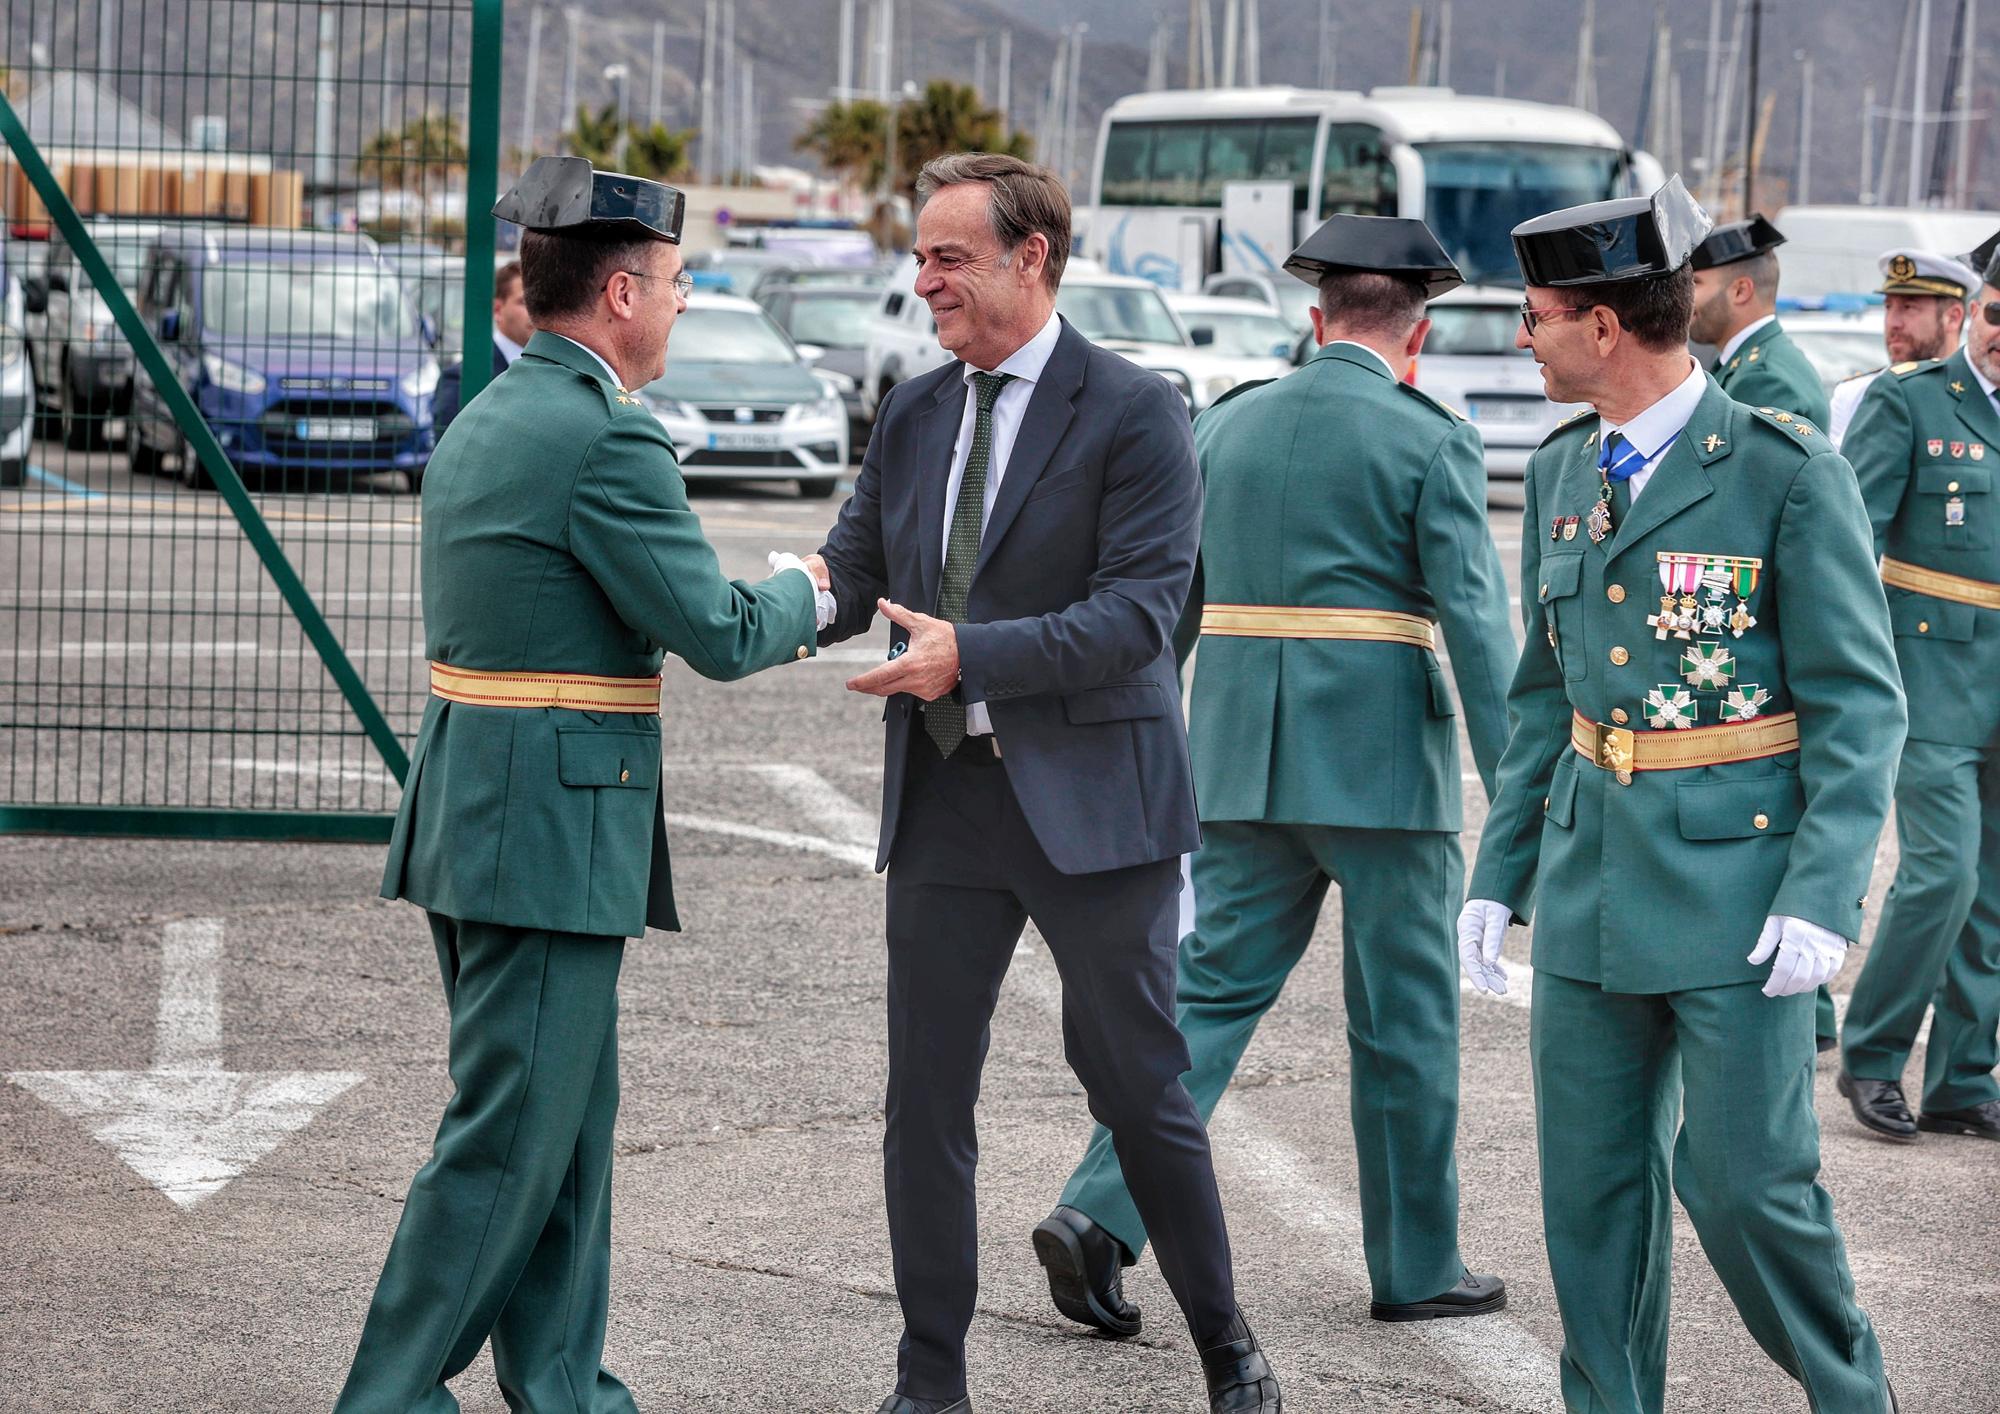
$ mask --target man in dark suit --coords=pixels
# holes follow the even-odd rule
[[[1165,380],[1091,344],[1053,313],[1070,241],[1069,197],[1052,174],[1009,157],[971,153],[935,159],[920,176],[916,283],[955,362],[898,386],[882,406],[854,494],[820,552],[836,610],[823,644],[864,632],[878,609],[894,623],[892,659],[848,685],[888,699],[880,867],[888,867],[889,1047],[885,1184],[895,1274],[905,1320],[896,1387],[880,1414],[968,1412],[964,1344],[976,1294],[975,1103],[997,993],[1025,922],[1037,923],[1062,978],[1065,1052],[1112,1140],[1204,1363],[1212,1411],[1278,1414],[1278,1384],[1235,1304],[1228,1243],[1204,1126],[1181,1080],[1190,1053],[1173,1020],[1180,860],[1199,835],[1170,636],[1189,590],[1199,536],[1200,488],[1185,406]]]
[[[493,336],[491,355],[491,376],[496,379],[519,357],[536,330],[526,308],[520,261],[511,261],[496,269],[492,304]],[[433,411],[436,434],[441,437],[462,407],[462,359],[441,371],[434,396]]]

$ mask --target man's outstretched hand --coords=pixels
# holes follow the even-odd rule
[[[910,633],[906,651],[879,666],[847,682],[848,690],[884,697],[906,692],[928,702],[950,694],[959,681],[960,667],[954,626],[949,622],[910,610],[882,598],[877,605],[884,616]]]

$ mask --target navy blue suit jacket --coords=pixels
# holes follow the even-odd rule
[[[1065,321],[1043,375],[1035,386],[991,510],[958,638],[963,700],[987,705],[1012,789],[1042,848],[1058,871],[1074,876],[1181,856],[1197,847],[1199,835],[1171,636],[1189,591],[1199,540],[1202,495],[1186,405],[1163,377],[1093,345]],[[866,631],[880,598],[934,613],[943,558],[945,500],[966,393],[961,364],[955,361],[896,387],[881,406],[854,493],[823,546],[840,615],[819,637],[827,645]],[[883,813],[877,868],[887,867],[894,850],[910,733],[921,730],[913,697],[899,694],[887,703]]]
[[[434,396],[433,411],[436,435],[441,437],[462,406],[462,386],[463,364],[462,360],[442,370]],[[491,378],[498,378],[509,366],[505,355],[496,343],[492,348]]]

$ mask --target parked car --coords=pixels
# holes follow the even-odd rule
[[[1203,281],[1202,294],[1210,296],[1251,300],[1264,305],[1279,314],[1290,327],[1295,337],[1310,329],[1308,310],[1315,300],[1315,293],[1312,287],[1283,272],[1274,274],[1216,273]]]
[[[149,256],[140,286],[140,310],[231,461],[250,480],[274,472],[308,470],[357,475],[400,470],[414,492],[435,442],[431,402],[439,376],[430,321],[418,315],[398,278],[367,235],[233,227],[197,227],[163,232]],[[135,473],[157,472],[171,455],[184,484],[201,486],[206,477],[143,368],[134,379],[132,414],[126,420],[127,454]]]
[[[1823,310],[1780,310],[1779,318],[1783,327],[1811,363],[1829,394],[1837,384],[1856,374],[1885,367],[1889,359],[1884,346],[1884,312],[1878,305],[1847,311]]]
[[[25,309],[21,282],[11,270],[7,246],[0,242],[0,486],[19,486],[23,484],[33,436],[33,390],[28,365],[24,324]]]
[[[765,293],[782,289],[833,287],[846,289],[861,288],[879,292],[887,283],[895,267],[890,263],[855,267],[816,267],[776,268],[759,277],[756,286],[756,297],[761,298]]]
[[[429,318],[436,331],[435,355],[443,367],[459,361],[463,352],[465,269],[464,258],[410,243],[400,243],[382,247],[383,258],[395,270],[414,301],[419,314]]]
[[[1427,309],[1433,324],[1411,379],[1418,388],[1459,411],[1472,422],[1484,441],[1489,478],[1522,480],[1529,457],[1573,405],[1555,404],[1546,397],[1541,372],[1530,351],[1514,347],[1520,324],[1520,290],[1465,285],[1433,300]]]
[[[1182,395],[1191,413],[1198,413],[1242,381],[1278,376],[1289,370],[1289,361],[1282,356],[1247,360],[1196,345],[1157,285],[1139,278],[1092,272],[1065,277],[1057,294],[1056,309],[1084,337],[1166,377]]]
[[[640,396],[673,438],[683,475],[689,480],[796,480],[803,496],[831,497],[846,466],[849,442],[847,412],[832,374],[815,374],[787,334],[752,300],[696,291],[676,322],[665,374],[640,390]]]
[[[124,415],[129,407],[134,360],[128,340],[117,327],[108,306],[59,230],[51,234],[41,273],[24,280],[28,356],[43,432],[73,450],[93,450],[102,444],[106,422]],[[161,223],[95,217],[85,228],[128,296],[135,296],[148,249],[163,229]]]
[[[760,285],[757,301],[789,336],[816,371],[840,375],[843,401],[849,417],[851,442],[865,422],[859,387],[864,374],[869,328],[881,294],[878,289],[858,285],[767,283]]]
[[[947,362],[949,357],[937,342],[936,325],[926,302],[914,293],[916,270],[914,259],[906,256],[895,268],[882,291],[875,315],[868,328],[858,396],[864,420],[873,423],[883,397],[895,386]]]
[[[1186,330],[1191,344],[1218,357],[1241,361],[1240,382],[1279,377],[1292,370],[1296,331],[1268,305],[1250,300],[1199,295],[1168,294],[1167,302]]]
[[[795,256],[748,247],[729,246],[688,255],[684,267],[693,275],[696,289],[748,298],[752,295],[759,280],[773,271],[797,269],[804,263]]]

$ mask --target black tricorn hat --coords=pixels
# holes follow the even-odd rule
[[[571,156],[544,156],[536,159],[511,189],[494,206],[492,215],[538,232],[569,234],[612,234],[680,243],[685,210],[685,195],[667,184],[620,173],[598,172],[586,158]]]
[[[1748,219],[1717,226],[1693,252],[1690,262],[1695,271],[1741,262],[1784,244],[1786,237],[1760,213],[1753,213]]]
[[[1407,218],[1339,214],[1329,218],[1288,256],[1282,269],[1315,286],[1328,273],[1380,273],[1418,280],[1426,286],[1426,299],[1434,298],[1465,283],[1460,271],[1422,220]]]
[[[1663,276],[1680,269],[1714,225],[1709,215],[1690,197],[1677,174],[1649,197],[1622,198],[1572,207],[1532,219],[1514,228],[1511,235],[1526,285],[1542,287],[1578,286]]]
[[[1979,276],[1984,284],[1993,285],[2000,280],[2000,261],[1996,261],[1996,257],[2000,257],[2000,231],[1996,231],[1964,257],[1964,263]]]

